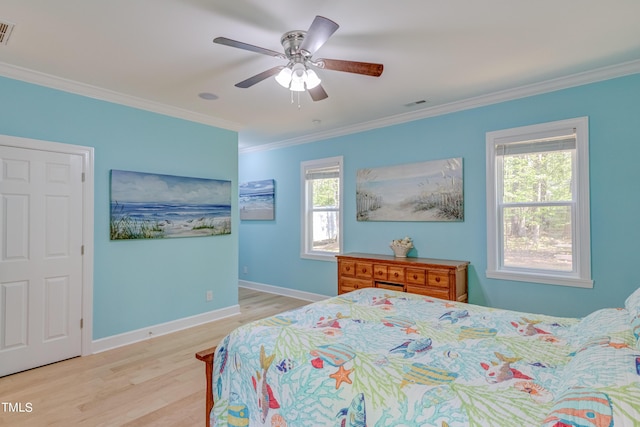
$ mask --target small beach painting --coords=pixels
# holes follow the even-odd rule
[[[117,170],[111,170],[110,240],[169,238],[202,236],[225,235],[231,233],[231,181],[211,179],[195,178]]]
[[[462,158],[449,158],[451,159],[438,160],[371,169],[358,169],[357,174],[356,191],[357,221],[463,221],[463,175]]]
[[[274,220],[275,216],[275,183],[273,179],[264,180],[241,183],[239,186],[239,207],[241,220]]]

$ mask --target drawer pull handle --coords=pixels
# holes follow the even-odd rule
[[[362,270],[363,273],[366,273],[367,271],[366,267],[365,269],[364,267]]]
[[[417,279],[417,275],[415,273],[413,276],[414,280]]]
[[[440,277],[436,277],[435,281],[438,282],[440,282],[441,278],[440,280]]]
[[[394,277],[398,277],[400,275],[398,273],[394,273]]]
[[[350,271],[350,267],[346,267],[346,271]]]

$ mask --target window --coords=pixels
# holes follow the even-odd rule
[[[492,278],[592,288],[590,257],[589,185],[588,158],[588,117],[573,119],[487,133],[487,277]]]
[[[302,180],[302,257],[327,260],[335,260],[334,256],[342,251],[342,156],[324,159],[303,162],[301,166]]]

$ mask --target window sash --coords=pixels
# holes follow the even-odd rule
[[[495,168],[496,174],[495,183],[497,191],[497,197],[496,202],[498,206],[510,203],[516,203],[514,202],[504,202],[505,196],[504,197],[505,191],[504,186],[505,182],[504,175],[504,159],[505,155],[495,152]],[[566,149],[559,149],[554,151],[571,151],[571,199],[567,199],[566,201],[575,202],[579,192],[577,187],[578,183],[576,178],[577,160],[577,151],[574,145],[574,149],[570,150]],[[517,154],[525,154],[545,152],[549,152],[551,150],[537,151],[533,150],[531,151],[521,152]],[[562,200],[556,200],[553,202],[562,202]],[[572,141],[576,142],[575,137]]]
[[[529,207],[539,208],[542,207],[561,207],[565,206],[570,208],[571,240],[571,270],[550,269],[541,267],[533,268],[510,266],[505,264],[506,252],[505,245],[505,231],[504,226],[499,226],[499,237],[500,241],[499,248],[499,270],[518,272],[519,271],[531,273],[540,272],[544,272],[545,274],[574,275],[578,274],[578,266],[579,262],[578,257],[579,248],[577,247],[576,230],[576,214],[577,204],[573,202],[540,202],[538,203],[517,203],[501,204],[498,208],[498,216],[497,220],[499,224],[503,225],[505,221],[505,210],[510,208]]]
[[[590,244],[588,150],[588,117],[573,119],[487,133],[487,269],[486,273],[488,278],[590,288],[594,285],[591,277]],[[504,265],[505,237],[504,223],[505,211],[510,208],[527,207],[538,208],[570,206],[572,271],[564,271],[517,267]],[[505,156],[512,155],[568,150],[572,151],[572,160],[571,200],[503,202],[504,179],[502,165]]]
[[[302,163],[302,185],[303,193],[302,216],[303,220],[302,228],[301,257],[314,259],[329,260],[335,261],[335,255],[342,252],[342,200],[343,196],[342,167],[342,157],[335,157],[335,158],[315,160]],[[333,212],[337,213],[337,217],[335,221],[337,245],[338,247],[337,251],[331,250],[321,250],[314,248],[314,214],[321,213],[331,213]],[[313,184],[315,180],[328,179],[337,178],[339,182],[337,206],[314,206]]]

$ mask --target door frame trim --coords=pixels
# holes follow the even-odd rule
[[[82,187],[83,201],[82,214],[83,230],[82,243],[84,247],[84,254],[82,258],[82,311],[83,327],[81,331],[81,356],[92,355],[93,307],[93,284],[94,250],[94,148],[90,147],[5,135],[0,135],[0,145],[12,147],[77,155],[82,156],[82,168],[84,175],[84,181]]]

